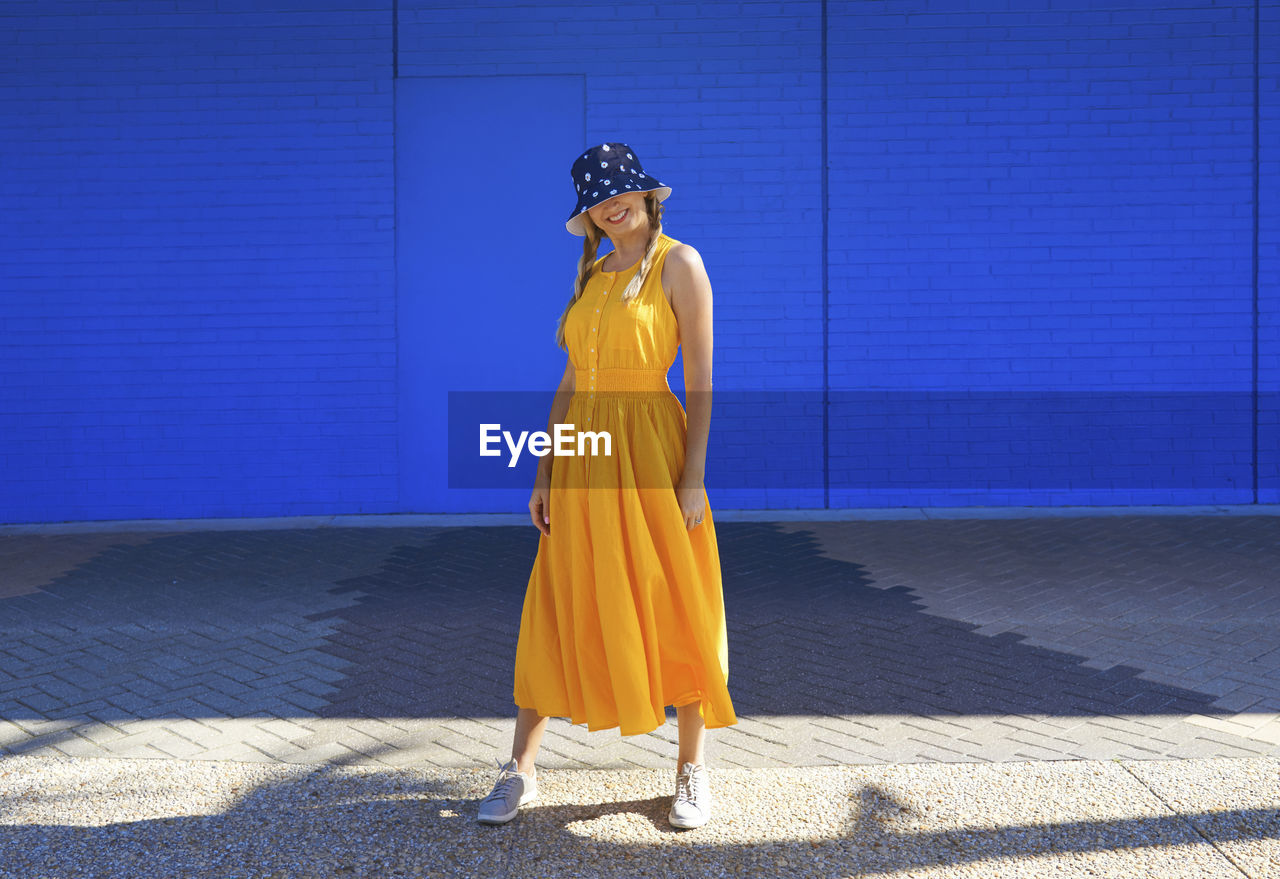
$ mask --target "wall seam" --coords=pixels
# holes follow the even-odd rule
[[[822,350],[823,354],[822,399],[823,475],[824,488],[823,509],[830,509],[830,488],[829,361],[829,281],[828,150],[828,89],[827,82],[828,68],[827,45],[828,39],[827,0],[821,0],[821,122],[821,206],[822,228],[821,255],[822,277]]]
[[[393,311],[395,398],[398,402],[397,420],[403,405],[403,389],[401,382],[400,296],[399,223],[398,134],[398,0],[392,0],[392,78],[391,83],[392,105],[392,196],[393,218],[392,231],[393,257],[392,273],[393,289]],[[403,425],[396,430],[396,460],[395,503],[398,510],[404,510],[405,489],[401,437]]]
[[[1259,504],[1259,391],[1260,319],[1259,262],[1260,208],[1259,202],[1260,180],[1260,10],[1261,0],[1255,0],[1253,55],[1254,69],[1254,89],[1252,210],[1253,216],[1251,266],[1252,310],[1252,503]]]

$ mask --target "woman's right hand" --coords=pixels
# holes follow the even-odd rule
[[[529,503],[531,518],[535,526],[539,528],[543,535],[549,536],[550,532],[549,516],[550,504],[550,478],[539,472]]]

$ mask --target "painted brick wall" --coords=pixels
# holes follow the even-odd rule
[[[53,1],[6,3],[0,37],[0,330],[0,522],[394,512],[397,500],[393,76],[573,73],[589,78],[588,140],[628,140],[668,184],[667,233],[700,249],[716,290],[716,407],[708,481],[716,506],[1247,502],[1252,499],[1253,407],[1258,406],[1259,499],[1276,502],[1280,328],[1277,297],[1277,3],[1001,3],[914,1],[626,4],[208,2],[107,4]],[[754,404],[772,415],[765,461]],[[824,264],[823,111],[829,163]],[[829,433],[820,430],[824,381],[832,401]],[[1263,88],[1255,114],[1255,38]],[[1262,152],[1255,187],[1255,115]]]
[[[391,16],[386,6],[313,2],[46,2],[6,3],[0,30],[3,229],[0,312],[4,349],[0,378],[0,522],[381,512],[395,510],[395,438]]]
[[[1257,252],[1257,273],[1259,341],[1257,354],[1258,456],[1258,501],[1264,503],[1280,503],[1280,3],[1269,0],[1258,7],[1259,112],[1258,140],[1259,154],[1257,189],[1255,200],[1258,217]]]
[[[833,4],[829,28],[831,387],[842,390],[831,410],[832,507],[874,503],[892,485],[897,503],[923,505],[1249,503],[1252,498],[1252,279],[1254,79],[1254,3],[918,3]]]

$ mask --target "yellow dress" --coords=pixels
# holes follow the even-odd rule
[[[626,304],[618,299],[640,264],[606,273],[597,259],[584,291],[566,317],[566,342],[575,373],[575,388],[564,421],[576,431],[607,431],[612,438],[611,455],[556,455],[551,468],[550,535],[541,534],[524,600],[515,659],[514,702],[545,716],[565,717],[592,730],[619,727],[621,735],[646,734],[666,722],[665,706],[698,703],[707,729],[737,723],[728,688],[727,638],[717,540],[709,502],[701,524],[688,531],[675,491],[685,458],[686,412],[666,380],[679,346],[678,323],[660,284],[665,255],[679,241],[661,234],[651,269],[637,298]]]

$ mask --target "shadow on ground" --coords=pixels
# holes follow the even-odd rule
[[[1024,644],[1017,634],[983,635],[973,625],[927,613],[908,587],[875,588],[858,565],[824,557],[811,533],[786,533],[772,523],[717,523],[730,641],[730,688],[739,714],[778,715],[920,713],[1067,715],[1169,713],[1230,713],[1211,708],[1215,696],[1138,678],[1140,669],[1122,665],[1100,670],[1082,664],[1087,657]],[[427,545],[398,547],[377,573],[347,580],[336,588],[361,594],[354,604],[316,615],[342,623],[326,650],[356,665],[321,714],[336,716],[504,716],[512,712],[511,677],[520,609],[539,535],[530,527],[440,530]]]
[[[538,532],[530,526],[376,529],[343,528],[162,534],[142,544],[114,544],[36,591],[0,601],[7,684],[0,684],[0,717],[56,720],[230,716],[409,717],[506,717],[512,714],[512,668],[523,596],[537,547]],[[1034,713],[1069,716],[1212,713],[1213,695],[1145,680],[1134,667],[1092,668],[1082,664],[1087,657],[1021,643],[1019,634],[981,635],[974,625],[930,614],[907,587],[879,588],[856,563],[825,557],[811,531],[785,531],[773,523],[717,523],[729,630],[731,694],[741,715],[1007,714]]]
[[[122,821],[95,826],[13,821],[28,806],[12,788],[0,795],[0,808],[10,821],[0,828],[0,876],[70,877],[144,875],[393,876],[434,870],[449,876],[579,875],[586,864],[597,876],[739,875],[804,877],[891,874],[905,869],[991,862],[992,874],[1020,859],[1068,858],[1072,853],[1109,853],[1117,858],[1102,875],[1123,875],[1126,862],[1141,874],[1154,863],[1173,869],[1162,848],[1174,845],[1197,852],[1176,856],[1188,872],[1159,872],[1164,876],[1206,874],[1189,870],[1204,863],[1227,864],[1211,843],[1280,839],[1280,810],[1238,809],[1178,815],[1057,822],[1028,821],[984,827],[970,816],[966,829],[930,829],[928,817],[877,784],[850,784],[830,795],[829,820],[805,821],[760,808],[763,796],[748,811],[724,805],[713,825],[686,833],[672,830],[664,820],[669,798],[657,792],[669,775],[655,770],[631,774],[635,789],[616,790],[592,803],[578,788],[585,773],[545,773],[560,803],[527,806],[512,824],[488,828],[471,820],[490,779],[479,773],[463,773],[460,780],[358,773],[322,766],[313,771],[249,788],[233,803],[212,814]],[[124,788],[118,808],[128,812],[137,775],[153,771],[142,762],[98,784]],[[41,808],[72,810],[73,798],[94,794],[93,785]]]

